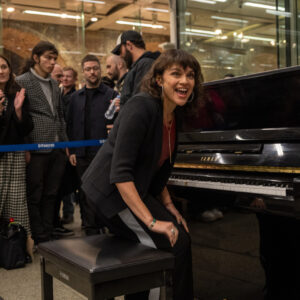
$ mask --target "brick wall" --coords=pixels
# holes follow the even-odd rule
[[[103,76],[105,73],[105,63],[106,57],[115,46],[117,38],[121,32],[111,30],[85,31],[85,44],[84,46],[82,31],[80,27],[64,26],[52,24],[41,24],[30,22],[20,22],[12,20],[3,20],[3,39],[4,53],[11,60],[14,72],[18,75],[20,66],[30,56],[32,48],[41,40],[47,40],[55,44],[58,49],[60,54],[57,62],[63,66],[69,65],[78,70],[80,83],[82,80],[80,62],[83,56],[89,52],[96,53],[101,62]],[[143,36],[146,43],[146,48],[152,51],[160,49],[159,44],[169,41],[169,37],[157,35],[145,34]]]

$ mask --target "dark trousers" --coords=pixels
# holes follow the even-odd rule
[[[73,216],[74,212],[74,206],[72,200],[72,199],[74,196],[74,194],[73,193],[68,195],[62,196],[58,191],[57,198],[55,203],[54,220],[54,227],[61,227],[62,225],[60,214],[60,211],[61,203],[63,203],[63,215],[64,217],[69,216],[67,215]]]
[[[65,217],[69,216],[73,216],[74,212],[74,205],[75,199],[74,201],[75,195],[76,194],[72,193],[71,194],[64,196],[63,200],[62,198],[63,206],[63,216]]]
[[[260,251],[261,263],[265,271],[266,283],[266,291],[265,300],[280,300],[284,299],[293,300],[300,300],[300,265],[299,261],[300,251],[299,243],[300,233],[300,221],[298,220],[286,217],[280,216],[261,214],[256,214],[259,222],[260,238]]]
[[[84,225],[85,234],[90,235],[99,233],[99,228],[104,226],[103,225],[103,224],[97,221],[95,212],[91,207],[87,200],[85,193],[80,189],[79,203],[82,222],[82,225]],[[81,182],[81,178],[85,171],[88,167],[93,159],[95,155],[87,155],[89,156],[81,157],[77,157],[77,160],[76,171],[80,180],[80,184]]]
[[[178,239],[174,247],[171,247],[169,241],[164,235],[155,233],[151,231],[137,218],[133,214],[129,209],[110,219],[106,218],[98,209],[97,213],[97,217],[109,228],[110,232],[137,242],[141,242],[146,245],[155,247],[173,253],[175,257],[175,268],[173,274],[173,300],[193,300],[193,284],[192,265],[191,244],[191,240],[189,235],[182,226],[177,223],[175,219],[158,200],[150,196],[143,201],[154,217],[158,220],[171,221],[177,228],[179,232]],[[125,300],[132,300],[136,299],[141,300],[148,299],[149,291],[135,294],[126,295]],[[143,231],[143,241],[140,237]],[[136,225],[132,226],[133,222]]]
[[[46,234],[50,235],[53,230],[53,221],[56,198],[65,167],[66,159],[65,153],[61,149],[56,149],[49,153],[41,154],[32,152],[30,162],[27,167],[27,184],[28,206],[29,215],[33,238],[37,239],[42,235]]]
[[[63,212],[65,218],[68,214],[73,216],[74,212],[74,206],[72,202],[72,195],[79,187],[79,180],[76,173],[76,168],[72,166],[68,161],[65,165],[65,168],[61,182],[57,195],[57,198],[55,206],[54,221],[54,227],[59,227],[63,224],[61,224],[60,211],[61,204],[63,201]]]

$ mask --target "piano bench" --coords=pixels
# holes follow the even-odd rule
[[[117,296],[143,291],[158,287],[166,287],[162,289],[163,295],[163,299],[172,300],[172,277],[171,273],[175,263],[174,256],[170,253],[152,248],[117,237],[106,235],[95,235],[93,236],[57,240],[39,244],[38,249],[41,256],[41,284],[42,300],[53,300],[53,277],[61,281],[86,297],[90,300],[97,300],[110,298]]]

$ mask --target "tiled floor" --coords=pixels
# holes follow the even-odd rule
[[[239,213],[235,211],[226,212],[224,219],[213,223],[208,224],[194,221],[189,223],[193,244],[194,286],[197,299],[204,300],[262,300],[262,291],[264,279],[262,270],[259,263],[258,254],[258,234],[256,220],[254,215]],[[25,268],[8,271],[0,268],[0,295],[6,300],[41,300],[40,280],[39,257],[36,252],[33,264],[28,264]],[[60,282],[54,279],[54,300],[83,300],[87,299]],[[66,227],[74,230],[76,235],[81,235],[78,207],[76,205],[76,211],[75,222]],[[119,297],[118,300],[124,299]]]

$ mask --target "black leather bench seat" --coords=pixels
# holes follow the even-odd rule
[[[52,277],[55,277],[79,292],[91,299],[103,299],[128,293],[136,292],[160,286],[171,286],[171,271],[174,266],[174,257],[170,253],[148,247],[117,237],[105,235],[96,235],[94,236],[57,240],[39,244],[38,249],[42,257],[41,261],[42,281],[42,299],[47,300],[53,299]],[[170,297],[171,289],[167,288],[166,297]]]

